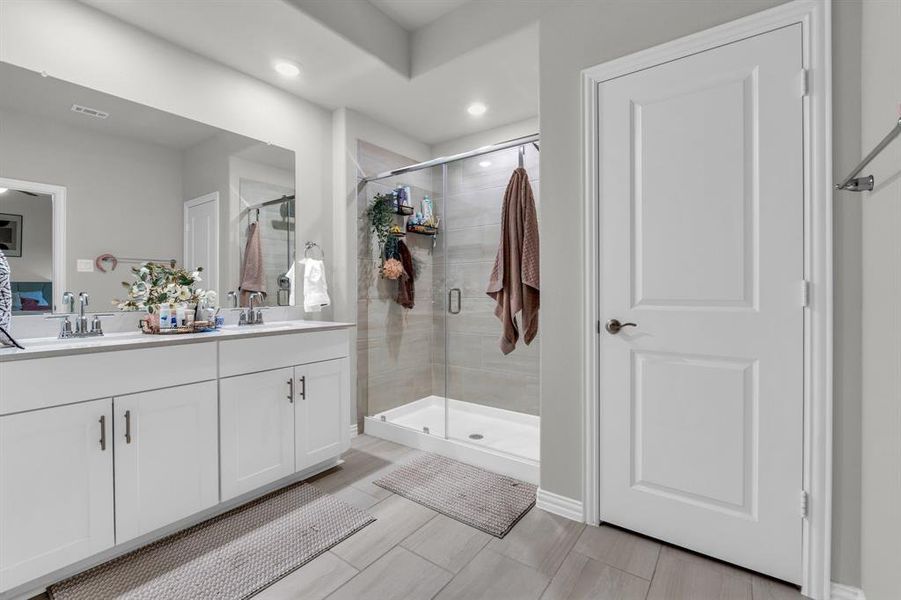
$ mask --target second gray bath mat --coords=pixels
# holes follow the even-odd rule
[[[504,537],[513,526],[535,503],[537,487],[533,485],[434,454],[425,454],[395,469],[382,478],[374,481],[375,484],[475,528],[500,538]]]

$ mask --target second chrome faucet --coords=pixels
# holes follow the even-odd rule
[[[46,318],[62,319],[59,335],[60,339],[97,336],[103,336],[102,323],[100,317],[113,315],[111,313],[93,314],[90,328],[88,324],[89,320],[85,310],[91,299],[85,291],[78,294],[79,310],[75,317],[75,294],[67,291],[62,296],[63,304],[68,307],[68,313],[60,315],[52,315]],[[75,319],[74,331],[72,324],[69,319],[73,315]]]
[[[238,323],[239,326],[264,324],[263,312],[259,305],[262,301],[264,296],[259,292],[253,292],[248,297],[248,307],[241,310]],[[238,309],[238,295],[233,291],[229,291],[227,295],[232,304],[233,309]]]

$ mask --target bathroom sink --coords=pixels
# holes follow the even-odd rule
[[[108,333],[103,336],[93,337],[60,339],[56,337],[30,338],[17,340],[25,349],[44,349],[48,350],[55,349],[97,347],[105,345],[114,345],[122,343],[127,343],[142,338],[144,334],[137,332],[124,332],[122,333]]]
[[[224,332],[233,332],[246,333],[300,329],[307,328],[313,328],[322,326],[323,322],[313,321],[292,320],[290,321],[276,321],[252,325],[240,325],[233,324],[224,326],[220,329]]]

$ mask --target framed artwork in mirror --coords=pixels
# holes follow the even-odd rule
[[[0,213],[0,248],[7,257],[22,257],[22,233],[23,215],[17,215]]]

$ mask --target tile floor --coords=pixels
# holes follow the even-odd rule
[[[345,464],[316,478],[310,483],[370,512],[379,520],[256,596],[255,600],[498,600],[803,600],[799,592],[793,587],[610,527],[588,527],[533,508],[504,539],[500,540],[371,484],[394,464],[412,458],[419,451],[365,435],[354,439],[352,450],[345,455]]]
[[[804,600],[797,588],[611,527],[590,527],[532,508],[504,539],[498,539],[375,486],[372,482],[396,463],[413,457],[419,451],[365,435],[355,438],[342,466],[315,477],[310,483],[372,513],[377,521],[254,597],[254,600],[704,600]]]

